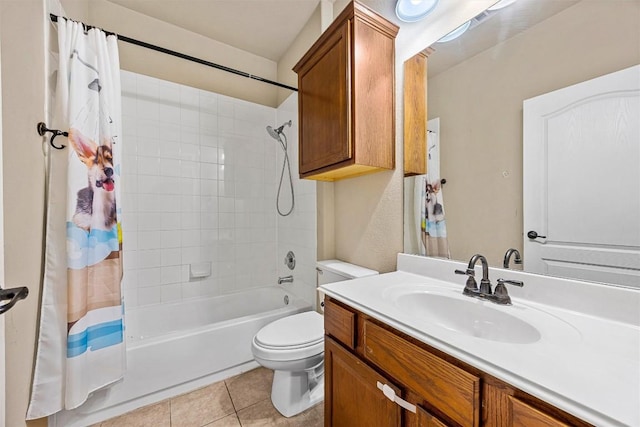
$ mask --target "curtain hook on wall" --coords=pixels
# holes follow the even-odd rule
[[[51,132],[52,134],[49,142],[52,147],[59,150],[66,147],[63,143],[59,146],[55,145],[54,142],[55,137],[60,136],[68,137],[68,133],[60,130],[52,129],[48,129],[43,121],[37,124],[37,131],[40,136],[45,136],[46,132]]]

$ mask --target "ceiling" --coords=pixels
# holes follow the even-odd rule
[[[113,3],[234,47],[277,62],[291,45],[319,5],[321,0],[106,0]],[[512,5],[497,12],[480,14],[468,32],[454,41],[433,45],[438,54],[429,57],[429,75],[433,76],[472,56],[522,32],[579,1],[575,0],[519,0]],[[397,19],[394,12],[396,0],[359,0],[364,4],[398,25],[410,27]],[[331,4],[336,0],[328,0]]]
[[[296,38],[314,12],[321,0],[115,0],[107,0],[113,3],[240,49],[277,62]]]
[[[483,12],[474,18],[470,27],[463,35],[456,39],[445,43],[435,43],[432,47],[435,51],[429,58],[428,74],[430,78],[481,52],[509,39],[577,3],[579,0],[519,0],[509,6],[494,12]]]

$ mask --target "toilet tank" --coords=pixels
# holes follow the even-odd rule
[[[370,276],[379,274],[377,271],[369,269],[356,265],[333,259],[333,260],[317,261],[317,270],[318,286],[330,283],[346,280]]]

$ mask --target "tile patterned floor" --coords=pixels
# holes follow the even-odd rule
[[[323,427],[323,405],[320,404],[294,417],[286,418],[277,412],[270,401],[270,394],[273,371],[263,368],[256,369],[194,391],[141,408],[118,417],[107,420],[91,427],[250,427],[267,426],[290,427]]]

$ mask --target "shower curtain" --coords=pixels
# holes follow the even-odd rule
[[[116,38],[96,29],[85,30],[80,23],[60,19],[58,23],[58,44],[59,54],[53,127],[69,131],[65,150],[51,150],[48,154],[48,176],[45,265],[39,334],[31,397],[26,419],[45,417],[63,409],[72,409],[84,403],[90,394],[121,379],[125,370],[124,323],[121,284],[122,274],[120,208],[121,111],[119,62]]]

